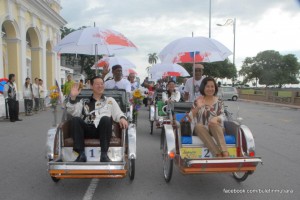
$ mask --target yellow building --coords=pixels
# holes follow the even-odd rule
[[[45,88],[48,88],[55,83],[55,79],[60,80],[60,59],[56,52],[52,51],[54,47],[60,39],[60,27],[64,26],[67,22],[61,17],[59,13],[61,9],[60,0],[0,0],[0,21],[2,28],[0,42],[0,78],[5,77],[12,73],[16,75],[16,81],[21,99],[22,99],[22,88],[26,77],[28,77],[32,80],[37,77],[43,79]]]

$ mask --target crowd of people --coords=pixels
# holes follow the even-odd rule
[[[110,68],[107,65],[103,67],[102,76],[96,76],[89,80],[84,84],[82,79],[79,83],[74,82],[71,75],[68,75],[62,91],[66,99],[66,108],[68,113],[73,116],[72,121],[72,130],[74,142],[74,151],[78,152],[77,162],[85,162],[84,145],[83,140],[86,136],[91,137],[100,138],[100,142],[105,145],[101,149],[101,162],[110,162],[107,152],[112,132],[111,127],[111,119],[120,123],[120,128],[127,128],[128,125],[126,116],[121,112],[120,108],[114,99],[105,97],[103,94],[104,89],[125,89],[129,96],[132,92],[139,88],[139,83],[135,82],[135,73],[130,73],[127,78],[123,77],[122,65],[115,65]],[[196,64],[194,77],[183,79],[183,83],[176,89],[176,83],[173,79],[165,80],[158,80],[156,84],[147,78],[142,82],[141,87],[147,88],[145,106],[149,106],[161,93],[160,99],[167,105],[180,101],[193,102],[193,106],[188,114],[191,121],[192,130],[204,143],[214,156],[219,157],[228,157],[228,153],[225,142],[222,125],[224,112],[223,103],[217,96],[218,86],[213,78],[202,76],[204,67],[202,64]],[[42,79],[36,78],[32,85],[30,78],[26,78],[24,85],[23,92],[25,111],[25,115],[30,115],[41,110],[45,110],[45,90]],[[17,91],[14,74],[10,74],[8,83],[5,86],[4,94],[8,101],[10,120],[11,122],[20,121],[19,114],[19,107]],[[89,110],[102,109],[102,112],[95,112],[93,119],[88,123],[94,125],[88,128],[81,116],[84,108]],[[93,93],[88,105],[84,105],[77,97],[80,92],[83,88],[92,89]],[[111,68],[112,76],[108,75]]]
[[[38,78],[35,78],[34,83],[31,83],[31,79],[27,77],[23,85],[23,92],[24,106],[25,116],[30,116],[40,111],[44,111],[45,109],[45,103],[46,91],[43,84],[43,80]],[[21,121],[23,120],[19,118],[19,95],[15,81],[16,77],[15,78],[15,74],[9,74],[9,78],[8,82],[4,86],[4,98],[7,99],[8,109],[11,123],[12,122]]]

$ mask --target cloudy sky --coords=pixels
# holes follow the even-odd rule
[[[82,26],[93,26],[94,22],[100,27],[110,28],[120,32],[132,41],[139,48],[138,52],[130,53],[122,55],[130,60],[137,65],[137,71],[142,78],[146,76],[146,67],[149,66],[148,61],[148,54],[154,52],[158,54],[167,44],[176,39],[183,37],[191,36],[193,31],[194,36],[203,36],[208,37],[209,33],[209,0],[151,0],[147,1],[137,0],[61,0],[62,11],[61,12],[62,17],[68,22],[67,27],[76,29]],[[221,42],[231,50],[233,50],[233,25],[219,26],[215,24],[224,24],[226,20],[236,18],[236,64],[238,71],[241,67],[242,63],[246,57],[253,57],[258,53],[265,50],[275,50],[283,54],[291,53],[296,55],[300,62],[300,0],[211,0],[212,4],[211,15],[211,37]],[[232,61],[232,55],[228,58]]]

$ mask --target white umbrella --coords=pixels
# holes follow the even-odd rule
[[[136,65],[132,63],[132,62],[125,58],[123,57],[115,56],[113,57],[104,57],[97,62],[97,66],[96,68],[94,64],[91,68],[92,69],[96,69],[98,67],[103,67],[106,62],[109,66],[109,68],[113,67],[115,65],[120,65],[125,69],[136,68]]]
[[[104,57],[97,62],[97,66],[96,68],[94,64],[91,68],[92,69],[97,69],[101,68],[106,64],[104,63],[108,64],[110,71],[109,73],[112,78],[112,72],[111,68],[115,65],[121,65],[122,67],[122,72],[123,76],[128,76],[129,74],[132,70],[132,68],[136,68],[136,65],[132,63],[132,62],[127,59],[123,57],[113,56],[115,57]]]
[[[104,54],[109,55],[117,53],[117,52],[129,49],[137,49],[135,45],[128,39],[125,36],[118,32],[113,30],[96,27],[88,27],[83,29],[75,31],[69,34],[62,39],[54,48],[54,50],[60,53],[72,53],[93,55]]]
[[[152,77],[154,77],[166,75],[169,73],[171,73],[175,72],[174,74],[181,76],[190,76],[190,75],[181,65],[174,63],[161,63],[153,65],[149,71],[152,75]]]
[[[185,37],[176,40],[167,45],[159,54],[160,59],[164,62],[175,63],[185,63],[206,62],[210,62],[221,61],[225,60],[228,56],[232,54],[230,50],[222,44],[216,40],[210,38],[202,37]]]
[[[224,61],[228,56],[232,54],[230,50],[221,43],[216,40],[210,38],[202,37],[186,37],[175,40],[166,46],[159,54],[160,59],[164,62],[175,63],[192,63],[195,65],[196,62],[209,62]],[[193,74],[195,74],[195,67],[193,67]]]

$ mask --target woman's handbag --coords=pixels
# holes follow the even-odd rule
[[[190,123],[191,121],[190,117],[188,113],[186,113],[186,114],[180,121],[181,132],[181,136],[192,136],[191,126]]]

